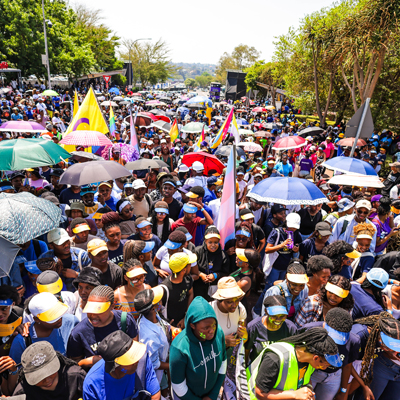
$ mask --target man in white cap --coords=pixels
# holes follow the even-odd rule
[[[195,186],[207,187],[207,177],[203,175],[204,170],[204,166],[201,162],[197,161],[195,161],[192,166],[193,172],[193,176],[185,181],[185,185],[188,185],[192,187]]]

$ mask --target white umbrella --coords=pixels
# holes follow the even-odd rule
[[[104,106],[110,106],[110,103],[112,107],[118,107],[118,104],[112,101],[111,102],[107,100],[104,101],[99,105]]]
[[[329,183],[340,185],[354,186],[359,187],[364,187],[383,188],[384,184],[380,180],[378,176],[367,175],[351,174],[340,174],[332,177],[328,182]]]
[[[115,101],[120,101],[124,100],[122,96],[117,96],[112,99]]]
[[[237,145],[243,147],[245,151],[251,152],[255,152],[259,151],[262,152],[263,150],[263,148],[259,145],[255,143],[249,142],[241,142]]]

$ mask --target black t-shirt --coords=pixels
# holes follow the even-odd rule
[[[108,261],[108,268],[106,272],[105,273],[101,273],[101,284],[104,285],[109,286],[114,290],[124,284],[123,276],[123,272],[122,268],[118,266],[111,261]]]
[[[322,215],[321,211],[317,211],[319,212],[313,216],[311,216],[307,208],[303,208],[298,211],[299,216],[300,215],[301,219],[300,228],[299,230],[302,235],[310,235],[315,231],[315,227],[318,222],[322,221]]]
[[[175,221],[179,219],[179,215],[181,210],[183,206],[183,204],[179,201],[174,198],[170,204],[168,204],[169,214],[169,218],[173,219]],[[154,210],[155,206],[155,204],[159,201],[154,201],[156,202],[153,202],[150,209],[150,213]]]
[[[69,268],[69,270],[72,266],[72,259],[73,258],[69,257],[65,259],[62,259],[63,268]]]
[[[6,356],[9,355],[11,345],[15,336],[11,335],[7,337],[2,337],[0,341],[0,357]],[[6,324],[10,324],[14,322],[19,318],[23,316],[23,310],[22,308],[17,306],[13,306],[11,313],[8,318]]]
[[[280,365],[280,360],[278,355],[271,351],[266,351],[263,358],[262,362],[260,366],[256,380],[256,386],[260,389],[265,393],[269,393],[274,387],[277,381],[279,375]],[[304,376],[309,364],[307,363],[298,362],[299,376],[298,389],[303,385]]]
[[[350,336],[348,342],[344,345],[337,345],[339,351],[340,357],[343,363],[342,367],[347,365],[358,359],[360,350],[361,342],[360,338],[354,333],[350,332]],[[315,322],[306,324],[301,328],[306,330],[310,329],[314,327],[323,327],[324,322]],[[333,373],[340,369],[332,366],[330,366],[323,372],[329,373]]]
[[[253,362],[265,347],[272,343],[277,342],[277,341],[296,334],[297,329],[293,322],[289,320],[285,320],[279,330],[275,331],[269,331],[265,326],[262,321],[262,317],[258,317],[250,322],[247,326],[248,338],[247,342],[245,344],[245,348],[250,351],[249,358],[249,363]]]
[[[109,261],[110,261],[120,267],[124,266],[123,265],[123,244],[121,241],[119,247],[115,250],[109,250],[108,253]]]
[[[390,172],[386,179],[385,179],[383,183],[385,187],[382,190],[382,194],[385,196],[389,196],[390,192],[390,190],[394,185],[399,184],[400,180],[400,173],[396,173]]]
[[[161,284],[164,285],[168,288],[169,295],[164,291],[164,295],[162,299],[162,304],[165,306],[167,303],[167,317],[169,321],[174,320],[175,325],[184,318],[188,307],[188,297],[190,289],[192,289],[193,285],[193,280],[190,274],[183,279],[181,283],[175,283],[171,282],[170,277],[166,278]]]

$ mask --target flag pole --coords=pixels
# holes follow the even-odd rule
[[[353,157],[357,143],[358,140],[360,136],[362,129],[367,113],[369,107],[370,99],[371,98],[367,98],[365,103],[364,104],[364,108],[360,121],[357,131],[355,139],[351,150],[350,157]]]

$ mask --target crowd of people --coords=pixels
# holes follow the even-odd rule
[[[350,149],[336,144],[344,135],[343,125],[321,129],[318,135],[307,137],[307,145],[294,150],[276,151],[272,145],[281,137],[299,135],[308,125],[298,121],[292,103],[284,104],[281,110],[255,113],[244,103],[214,105],[210,119],[203,110],[182,110],[171,101],[170,105],[158,107],[159,112],[176,118],[181,134],[174,142],[168,133],[152,125],[137,128],[140,157],[164,161],[168,167],[131,171],[130,176],[81,186],[59,184],[61,175],[77,160],[62,161],[56,165],[2,172],[1,193],[29,192],[61,208],[59,226],[22,244],[9,273],[0,279],[0,371],[2,396],[32,400],[169,399],[196,400],[239,399],[278,400],[390,400],[399,398],[400,380],[400,261],[398,254],[400,215],[400,152],[396,152],[400,137],[390,132],[374,131],[365,146],[357,148],[354,156],[371,164],[381,177],[383,189],[333,185],[323,163],[339,154],[349,157]],[[209,141],[218,131],[232,106],[248,132],[239,132],[244,140],[249,138],[262,149],[238,155],[236,162],[236,221],[234,238],[221,244],[221,201],[226,171],[209,170],[198,160],[189,167],[182,162],[182,156],[195,150],[199,134],[183,133],[182,128],[190,122],[203,122],[208,128],[199,149],[213,154]],[[25,93],[15,88],[2,99],[0,117],[4,120],[36,120],[47,129],[47,139],[57,143],[71,120],[70,93],[61,98],[42,98],[39,88]],[[298,177],[315,183],[327,199],[319,205],[289,205],[257,202],[250,194],[262,181],[281,176]],[[127,118],[130,105],[119,107],[114,145],[100,153],[107,159],[126,165],[131,130]],[[2,132],[2,140],[32,137],[31,133]],[[143,110],[143,101],[133,101],[131,106]],[[235,139],[227,135],[223,145],[231,146]],[[264,99],[259,105],[269,105],[272,100]],[[227,157],[217,155],[226,166]]]

